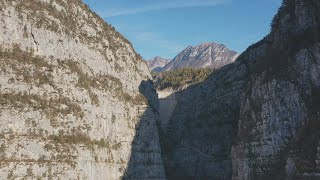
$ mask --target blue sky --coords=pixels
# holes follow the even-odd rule
[[[160,56],[166,58],[174,58],[177,54],[190,45],[194,46],[204,42],[213,42],[225,44],[228,48],[240,52],[244,51],[247,47],[263,38],[270,30],[270,23],[281,4],[281,0],[84,0],[89,6],[110,24],[112,25],[132,43],[137,52],[141,54],[146,59],[150,59],[156,56]]]

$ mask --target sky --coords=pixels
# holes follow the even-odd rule
[[[224,44],[230,49],[234,50],[240,53],[244,51],[247,47],[261,39],[269,33],[271,21],[281,4],[281,0],[83,0],[94,11],[102,17],[105,21],[113,26],[132,43],[136,51],[141,54],[143,58],[147,60],[159,56],[166,58],[171,59],[188,46],[195,46],[205,42],[214,42]]]

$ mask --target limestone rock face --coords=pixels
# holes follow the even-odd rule
[[[162,135],[162,144],[165,144],[162,149],[166,163],[166,171],[169,179],[231,179],[232,169],[230,153],[233,140],[236,134],[237,124],[239,113],[239,108],[241,92],[246,82],[248,71],[245,63],[238,61],[233,64],[228,65],[214,72],[207,80],[200,84],[192,86],[175,94],[178,101],[173,114],[165,131]]]
[[[157,99],[149,100],[154,95],[144,92],[153,91],[151,86],[146,86],[147,90],[142,90],[143,82],[151,77],[147,66],[136,53],[129,42],[84,5],[80,0],[0,0],[0,112],[0,175],[1,179],[120,179],[124,177],[131,179],[149,178],[160,179],[165,178],[156,123],[158,118],[157,109]],[[152,133],[140,135],[138,139],[136,133],[139,125],[141,131],[147,131]],[[143,148],[134,149],[137,145],[142,146],[153,146],[145,152]],[[141,157],[139,161],[132,161],[132,155]],[[126,173],[128,169],[134,174],[127,177]],[[142,118],[143,114],[148,114],[147,118]],[[140,173],[148,170],[148,174]]]
[[[250,179],[308,179],[316,179],[320,177],[319,153],[320,103],[320,85],[319,81],[320,73],[320,2],[316,0],[285,0],[277,15],[273,20],[271,33],[261,41],[247,49],[234,63],[222,68],[215,72],[204,82],[186,89],[178,95],[178,102],[166,134],[173,139],[169,140],[162,138],[163,144],[167,143],[163,151],[166,163],[166,170],[169,179],[185,178],[216,179],[233,179],[237,180]]]
[[[238,134],[237,139],[232,149],[233,169],[233,179],[267,179],[271,177],[275,177],[279,179],[301,179],[311,178],[316,179],[320,177],[319,154],[319,133],[320,123],[319,84],[315,77],[319,77],[320,73],[319,65],[320,59],[320,2],[310,0],[304,1],[300,0],[284,1],[284,5],[280,9],[278,14],[274,19],[272,32],[259,46],[265,46],[266,48],[263,57],[258,59],[253,65],[248,83],[244,90],[241,98],[240,113],[238,125]]]

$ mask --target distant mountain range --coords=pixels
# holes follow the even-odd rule
[[[160,72],[162,68],[170,62],[170,59],[165,59],[158,56],[154,58],[149,60],[150,61],[146,61],[148,66],[149,66],[149,69],[155,72]]]
[[[158,72],[174,70],[184,68],[190,67],[197,68],[205,68],[205,67],[218,69],[219,68],[230,63],[234,62],[239,55],[237,52],[229,49],[223,44],[211,43],[204,43],[197,46],[189,46],[175,57],[172,61],[158,57],[157,57],[150,61],[147,61],[150,70]]]

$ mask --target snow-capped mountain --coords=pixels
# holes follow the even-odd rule
[[[149,60],[150,61],[146,61],[148,66],[149,66],[149,69],[153,71],[159,71],[161,69],[171,61],[169,59],[165,59],[158,56],[154,58]]]
[[[228,49],[225,45],[221,44],[213,43],[204,43],[194,47],[190,46],[188,47],[179,54],[170,62],[165,66],[162,69],[162,71],[166,71],[178,69],[187,67],[202,68],[206,67],[215,68],[219,68],[230,63],[234,62],[239,55],[238,53],[232,50]]]

